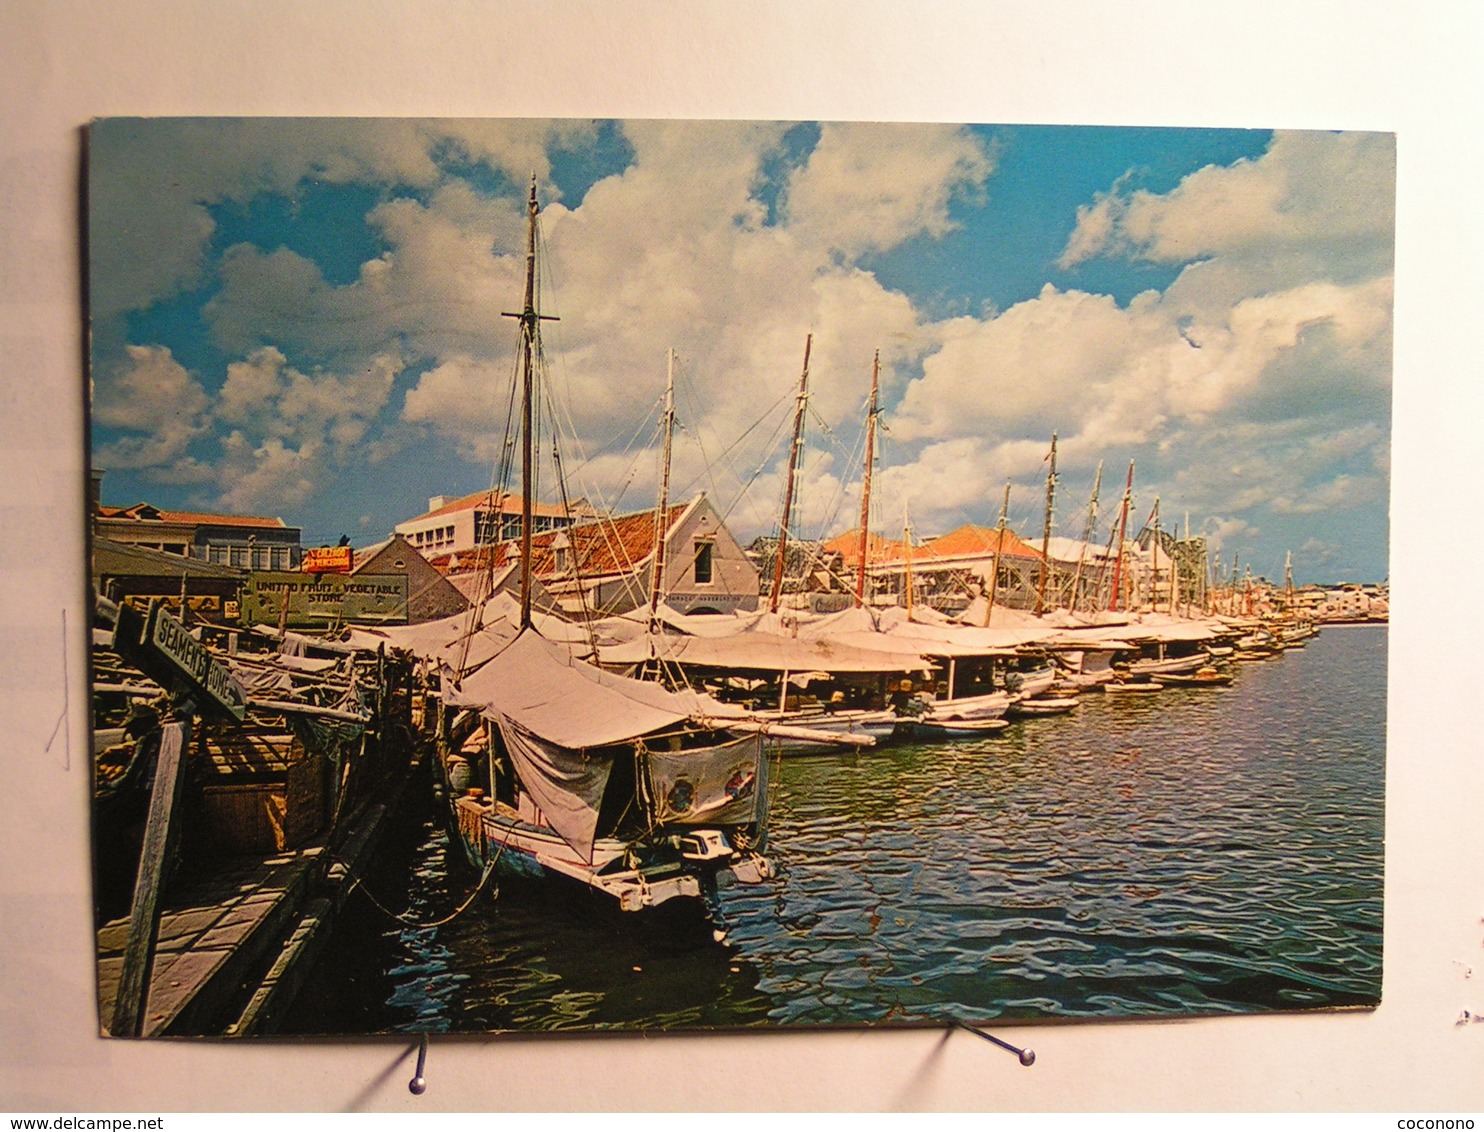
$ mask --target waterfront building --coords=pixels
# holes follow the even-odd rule
[[[170,510],[143,501],[127,506],[107,506],[100,502],[102,470],[92,472],[91,520],[94,536],[116,543],[245,570],[296,570],[302,562],[301,528],[289,526],[281,518]]]
[[[625,515],[597,519],[534,535],[532,545],[532,577],[556,606],[574,616],[623,614],[647,604],[652,586],[652,567],[656,545],[654,509]],[[759,573],[703,492],[687,503],[670,507],[666,513],[661,594],[670,607],[684,613],[724,613],[758,608]],[[493,572],[497,589],[509,584],[519,564],[519,541],[506,541],[491,549],[433,555],[430,562],[457,583],[458,576]],[[468,595],[473,588],[466,582],[459,588]]]
[[[1008,527],[1003,533],[997,528],[967,524],[948,533],[910,546],[906,542],[872,535],[868,544],[867,578],[868,596],[905,605],[907,580],[911,576],[912,600],[955,614],[963,609],[974,595],[985,591],[998,563],[997,604],[1033,609],[1042,554]],[[823,543],[824,549],[840,554],[844,574],[853,579],[859,562],[860,532],[858,528]]]
[[[466,609],[469,603],[464,595],[402,536],[394,534],[391,538],[375,545],[354,551],[351,575],[368,577],[399,576],[407,580],[407,624],[417,624],[452,616]]]
[[[438,495],[430,498],[427,512],[395,526],[394,530],[426,557],[461,554],[475,549],[521,538],[522,498],[514,493],[487,490],[458,497]],[[533,534],[540,534],[600,517],[600,512],[580,498],[566,508],[536,501],[531,504]]]
[[[134,544],[121,543],[95,534],[91,547],[91,572],[94,591],[111,601],[145,607],[156,598],[175,616],[192,625],[204,621],[216,624],[236,623],[239,612],[239,596],[247,575],[244,570],[211,562],[194,561],[182,555]]]

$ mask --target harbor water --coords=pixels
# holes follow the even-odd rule
[[[1386,628],[1334,627],[1272,660],[1243,663],[1229,688],[1177,688],[1139,696],[1084,695],[1073,714],[1017,722],[994,737],[778,760],[772,766],[769,854],[778,874],[760,886],[723,888],[716,911],[725,940],[679,939],[591,907],[567,889],[499,887],[446,924],[425,927],[456,909],[477,879],[457,864],[433,808],[410,817],[403,845],[351,905],[285,1028],[301,1033],[612,1029],[1189,1015],[1374,1005],[1381,994]]]

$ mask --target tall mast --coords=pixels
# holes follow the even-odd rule
[[[1088,513],[1079,551],[1079,557],[1072,588],[1070,607],[1071,612],[1076,612],[1080,591],[1080,585],[1085,565],[1086,551],[1095,528],[1103,462],[1100,461],[1097,468],[1092,494],[1089,504]]]
[[[1114,612],[1119,609],[1120,591],[1122,578],[1127,520],[1131,499],[1131,490],[1135,464],[1131,460],[1128,473],[1125,490],[1121,505],[1117,555],[1114,562],[1114,568],[1109,609]]]
[[[662,593],[666,548],[666,523],[669,501],[674,413],[674,367],[675,353],[673,347],[667,351],[667,372],[663,428],[663,450],[660,489],[655,517],[655,533],[651,563],[652,576],[649,609],[649,629],[652,635],[658,628],[658,609]]]
[[[1049,466],[1046,484],[1046,501],[1043,525],[1042,556],[1039,574],[1036,613],[1039,617],[1045,610],[1045,594],[1049,569],[1049,542],[1053,513],[1056,473],[1056,457],[1057,435],[1053,432],[1049,456]]]
[[[1292,557],[1291,550],[1286,553],[1285,566],[1285,613],[1292,618],[1294,610],[1294,591],[1292,569]]]
[[[856,603],[858,607],[864,607],[869,547],[869,511],[874,455],[874,449],[878,410],[879,350],[873,355],[872,381],[868,411],[861,511],[859,550],[856,586]]]
[[[521,472],[522,478],[520,560],[520,628],[531,626],[531,588],[533,466],[534,366],[539,320],[535,305],[536,247],[536,224],[539,208],[536,192],[536,177],[533,172],[527,205],[526,273],[523,305],[521,313],[503,312],[505,316],[518,318],[520,322],[522,367],[521,392]]]
[[[1150,609],[1157,612],[1158,602],[1159,576],[1160,570],[1159,559],[1164,550],[1160,537],[1160,499],[1156,496],[1150,519],[1153,536],[1152,541],[1154,549],[1152,556],[1153,570],[1150,598]],[[1173,595],[1170,609],[1173,613]],[[1169,565],[1174,566],[1172,557]]]
[[[789,457],[779,537],[770,602],[770,611],[776,613],[779,606],[785,567],[785,561],[796,473],[802,446],[802,431],[807,398],[807,390],[812,332],[807,337],[794,421],[791,447]]]
[[[539,337],[539,323],[544,317],[536,311],[536,225],[540,209],[537,197],[537,177],[532,173],[527,208],[528,223],[526,257],[526,272],[523,307],[521,313],[503,312],[504,316],[518,318],[521,326],[522,377],[521,416],[522,501],[521,508],[521,567],[520,628],[531,626],[531,592],[534,474],[534,369]]]
[[[984,626],[989,627],[997,591],[1001,558],[1007,522],[1008,504],[1012,485],[1007,482],[998,523],[998,532],[995,553],[992,564],[990,588],[988,592]]]
[[[907,614],[907,621],[911,621],[913,606],[912,550],[912,540],[910,522],[904,505],[904,564],[905,606]]]

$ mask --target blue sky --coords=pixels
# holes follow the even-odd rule
[[[1096,464],[1105,462],[1105,523],[1130,459],[1136,463],[1134,510],[1206,532],[1223,553],[1277,577],[1290,550],[1300,582],[1386,577],[1395,153],[1390,135],[1221,130],[801,123],[116,119],[94,125],[88,148],[94,464],[105,469],[104,501],[276,515],[304,528],[304,542],[378,540],[437,496],[486,488],[503,432],[509,385],[523,258],[522,199],[534,171],[543,203],[543,310],[560,318],[544,330],[554,395],[562,404],[569,489],[627,510],[652,504],[657,476],[655,424],[668,346],[679,351],[678,490],[709,490],[744,540],[777,524],[784,428],[807,334],[812,334],[811,405],[799,531],[824,536],[855,525],[863,407],[873,351],[881,351],[886,431],[875,493],[880,527],[929,534],[996,518],[1004,483],[1013,482],[1011,523],[1036,531],[1049,435],[1059,434],[1058,534],[1081,534]]]

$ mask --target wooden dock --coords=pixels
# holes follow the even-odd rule
[[[183,877],[168,895],[161,919],[142,1033],[146,1036],[202,1033],[227,1009],[271,949],[277,949],[309,890],[323,848],[318,846],[244,864],[226,866],[205,877]],[[111,1019],[130,921],[123,917],[107,924],[97,933],[100,1018]]]
[[[371,805],[333,861],[326,863],[322,844],[258,860],[215,863],[208,875],[183,875],[167,889],[141,1033],[146,1037],[215,1034],[233,1037],[266,1031],[287,1008],[329,936],[334,917],[351,891],[351,878],[368,867],[380,840],[378,835],[389,805]],[[122,917],[105,924],[97,933],[100,1019],[112,1018],[130,921]]]

